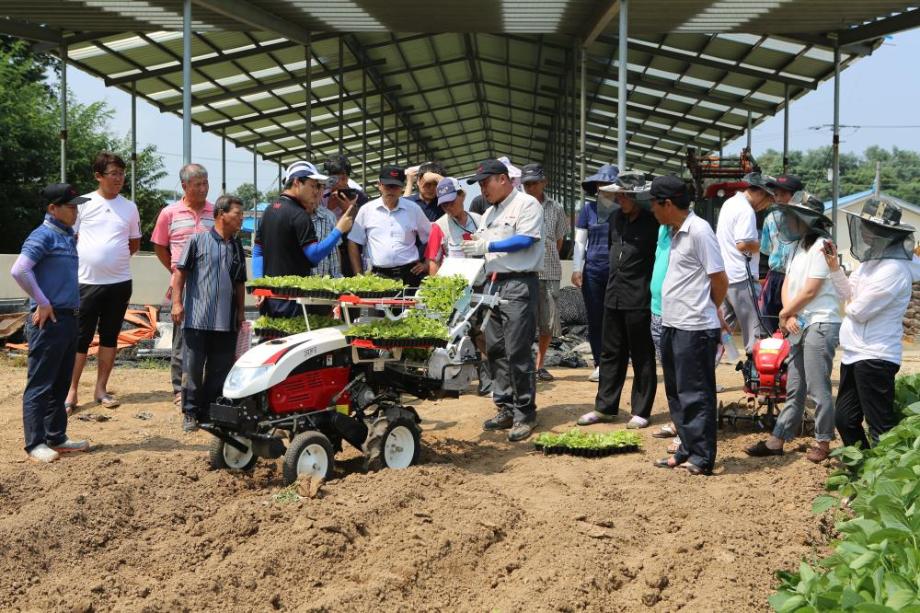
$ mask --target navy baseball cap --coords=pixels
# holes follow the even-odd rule
[[[800,191],[804,191],[804,187],[801,180],[798,176],[789,174],[781,174],[774,178],[769,178],[767,181],[767,185],[775,190],[776,189],[780,189],[793,194]]]
[[[387,165],[382,167],[379,176],[379,182],[384,185],[404,187],[406,180],[406,175],[404,169],[401,167],[393,165]]]
[[[674,202],[678,202],[689,197],[686,182],[682,179],[674,175],[666,175],[655,178],[652,182],[650,189],[650,195],[652,199],[659,200],[671,199]]]
[[[507,166],[497,159],[487,159],[478,165],[475,175],[467,180],[468,184],[476,183],[485,179],[490,176],[502,174],[508,175],[509,173]]]
[[[438,200],[438,205],[442,205],[449,204],[455,201],[458,193],[465,192],[460,182],[456,179],[452,177],[445,177],[438,182],[436,192]]]
[[[41,196],[45,204],[63,205],[65,204],[78,205],[89,201],[89,198],[80,196],[71,184],[63,183],[57,183],[46,186],[41,192]]]

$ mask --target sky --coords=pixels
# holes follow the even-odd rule
[[[841,125],[862,126],[841,129],[841,151],[860,153],[871,145],[919,150],[920,124],[916,109],[920,94],[920,79],[916,78],[916,62],[920,55],[920,28],[889,37],[879,49],[841,73]],[[182,162],[181,119],[178,115],[162,114],[151,105],[138,98],[137,136],[139,148],[152,143],[163,157],[167,176],[161,183],[163,189],[179,190],[178,172]],[[790,105],[790,148],[804,150],[831,144],[831,131],[829,127],[813,128],[831,124],[833,116],[833,79]],[[78,101],[83,103],[104,100],[115,110],[109,128],[120,136],[130,132],[130,95],[114,88],[105,88],[103,81],[71,66],[68,70],[68,85]],[[213,198],[220,189],[220,137],[204,133],[193,125],[192,156],[194,161],[204,164],[210,170]],[[253,182],[253,154],[227,143],[227,185],[231,193],[239,184]],[[756,126],[752,135],[754,155],[769,148],[781,150],[783,135],[783,113]],[[257,183],[262,192],[277,187],[278,165],[260,160],[257,166]],[[725,153],[735,153],[745,145],[746,137],[725,145]],[[511,160],[518,168],[529,160]]]

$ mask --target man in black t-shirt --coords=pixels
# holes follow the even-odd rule
[[[338,221],[334,230],[322,240],[318,242],[310,216],[320,201],[321,189],[327,177],[319,173],[310,162],[299,161],[289,166],[285,174],[285,188],[278,200],[265,210],[256,232],[253,250],[253,277],[293,275],[308,276],[314,265],[329,255],[353,225],[355,199],[351,200],[348,208]],[[296,316],[300,314],[300,306],[292,301],[269,299],[260,303],[260,312],[270,316]]]

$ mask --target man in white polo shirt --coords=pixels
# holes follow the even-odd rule
[[[132,292],[131,256],[139,250],[141,234],[139,213],[135,203],[121,196],[120,192],[124,185],[126,164],[122,158],[110,152],[102,152],[96,156],[93,165],[94,176],[100,188],[85,196],[90,200],[81,205],[75,225],[79,263],[78,276],[80,287],[79,332],[76,357],[71,384],[65,407],[70,411],[77,405],[78,384],[87,359],[88,349],[98,329],[99,347],[94,401],[107,408],[116,408],[120,402],[107,391],[107,384],[114,364],[117,340]]]
[[[539,290],[538,272],[544,268],[545,250],[543,242],[543,207],[536,198],[515,189],[504,164],[493,158],[481,163],[469,183],[479,182],[483,197],[490,205],[482,217],[480,226],[471,240],[463,241],[462,249],[468,257],[485,256],[487,278],[492,281],[491,290],[501,298],[501,304],[492,310],[492,316],[484,327],[487,354],[492,370],[492,398],[498,409],[497,415],[484,422],[484,430],[509,430],[508,440],[513,442],[524,440],[529,437],[536,423],[536,396],[535,364],[531,349],[536,332],[537,303]]]
[[[759,297],[760,286],[756,278],[759,268],[760,246],[760,235],[757,228],[756,213],[769,207],[773,200],[773,189],[766,184],[772,179],[757,173],[748,173],[743,179],[749,186],[724,202],[719,213],[716,234],[729,283],[728,291],[723,308],[724,318],[729,327],[733,329],[736,321],[741,328],[743,340],[747,354],[751,354],[754,341],[765,332],[760,324],[756,311],[755,296]],[[754,295],[752,296],[752,279]]]
[[[713,470],[716,454],[716,403],[715,356],[720,337],[720,323],[717,311],[725,296],[728,282],[717,240],[709,224],[690,210],[690,197],[685,182],[675,175],[655,178],[651,186],[652,211],[659,223],[668,226],[671,234],[671,243],[668,267],[662,289],[662,315],[661,358],[666,393],[671,417],[680,439],[680,446],[674,456],[655,461],[655,465],[664,468],[682,468],[694,475],[709,475]]]
[[[400,196],[406,180],[404,169],[396,166],[383,166],[379,178],[379,187],[381,196],[368,202],[358,211],[348,238],[349,259],[355,272],[360,274],[364,270],[359,246],[370,252],[369,256],[372,270],[376,274],[389,278],[401,280],[409,287],[418,287],[422,275],[428,268],[419,261],[419,241],[423,245],[428,243],[431,223],[417,204]]]

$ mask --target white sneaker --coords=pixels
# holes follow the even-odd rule
[[[640,416],[632,416],[626,426],[627,429],[639,429],[643,428],[648,427],[650,421]]]
[[[32,449],[29,453],[29,458],[37,462],[50,463],[60,458],[58,453],[44,444],[41,444]]]
[[[90,450],[90,445],[88,441],[82,440],[75,440],[67,438],[64,442],[54,446],[53,450],[59,453],[78,452],[84,452]]]
[[[598,382],[599,380],[599,367],[596,367],[592,373],[589,377],[588,380],[592,382]]]

